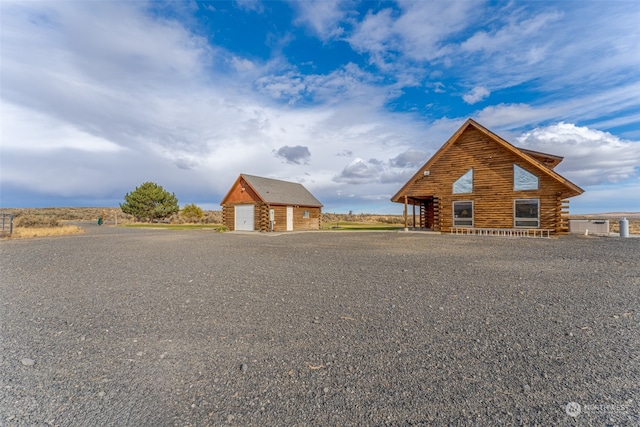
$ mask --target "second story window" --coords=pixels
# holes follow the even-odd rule
[[[453,194],[473,193],[473,169],[474,168],[470,169],[453,183]]]

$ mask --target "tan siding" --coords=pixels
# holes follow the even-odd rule
[[[321,208],[315,207],[293,207],[293,230],[316,230],[321,228]],[[287,231],[286,226],[286,215],[287,207],[283,205],[272,205],[270,206],[264,205],[265,214],[268,219],[268,210],[273,208],[275,222],[273,231],[278,232],[282,232]],[[267,221],[266,226],[262,227],[261,231],[269,231],[269,225]],[[309,218],[304,218],[303,215],[305,210],[309,211]]]
[[[234,231],[235,227],[235,211],[234,206],[236,205],[224,205],[223,208],[223,223],[230,231]]]
[[[274,231],[286,231],[286,206],[271,206],[271,209],[273,209],[275,214],[274,218],[276,222],[274,226]]]
[[[294,225],[294,230],[316,230],[320,229],[321,225],[321,208],[294,207]],[[309,218],[304,218],[304,211],[309,211]]]

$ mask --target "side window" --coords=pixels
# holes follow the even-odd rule
[[[539,228],[540,224],[540,203],[539,199],[514,199],[514,223],[515,227],[522,227]]]
[[[466,226],[473,227],[473,201],[453,201],[453,226]]]
[[[473,169],[474,168],[470,169],[453,183],[453,194],[473,193]]]
[[[539,181],[538,177],[524,169],[515,164],[513,165],[514,169],[514,190],[516,191],[537,190],[539,187]]]

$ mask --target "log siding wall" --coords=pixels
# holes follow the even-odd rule
[[[269,216],[269,210],[274,208],[274,216],[275,222],[273,231],[286,231],[286,219],[287,205],[269,205],[263,202],[263,199],[257,194],[253,190],[245,180],[241,177],[230,191],[226,198],[222,209],[223,223],[231,231],[235,231],[235,205],[241,205],[254,204],[254,230],[265,232],[269,232],[271,226]],[[321,229],[321,207],[308,207],[295,205],[293,208],[293,230],[316,230]],[[309,211],[309,218],[304,218],[304,211]]]
[[[566,202],[561,193],[566,190],[561,183],[535,169],[520,157],[506,149],[476,129],[469,126],[441,157],[429,167],[429,175],[417,179],[405,192],[410,197],[434,196],[438,198],[439,205],[438,228],[442,231],[448,231],[453,225],[453,201],[470,200],[474,202],[474,228],[514,228],[514,199],[540,199],[540,228],[561,231],[562,220],[561,213]],[[539,185],[538,190],[514,191],[514,180],[513,163],[539,177]],[[473,167],[473,189],[471,193],[453,194],[453,182]]]
[[[240,203],[226,204],[222,207],[223,220],[223,224],[227,226],[229,230],[235,231],[235,206],[239,204],[254,204],[254,230],[259,231],[266,232],[270,231],[269,209],[274,209],[275,222],[273,231],[286,231],[286,216],[287,206],[281,205],[269,205],[259,202],[255,202],[250,203],[244,202]],[[293,206],[293,231],[310,230],[317,230],[321,229],[321,208],[317,207],[305,207]],[[309,218],[304,218],[304,211],[309,211]]]
[[[293,231],[302,230],[317,230],[321,228],[321,208],[315,207],[307,207],[293,206]],[[274,209],[276,225],[275,223],[273,231],[286,231],[286,216],[287,206],[273,205],[269,208]],[[309,218],[304,218],[304,211],[309,211]]]

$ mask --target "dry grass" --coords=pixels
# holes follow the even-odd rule
[[[12,213],[14,217],[14,232],[13,237],[30,237],[55,236],[81,233],[82,228],[64,223],[71,221],[97,221],[100,216],[104,214],[105,224],[113,225],[117,219],[118,225],[132,224],[136,223],[133,217],[122,212],[120,208],[55,208],[17,209],[1,209],[2,212]],[[357,223],[363,226],[368,224],[382,226],[399,226],[405,223],[402,215],[350,214],[322,213],[323,228],[327,228],[338,223]],[[640,234],[640,213],[611,213],[609,214],[573,215],[569,218],[578,219],[608,219],[610,223],[610,232],[619,233],[619,219],[624,216],[629,220],[629,233],[634,234]],[[222,211],[203,211],[203,217],[195,222],[181,218],[179,214],[173,216],[166,221],[171,224],[208,224],[213,225],[222,223]]]
[[[56,220],[60,222],[67,221],[97,221],[100,216],[104,215],[105,221],[111,222],[115,222],[116,217],[119,224],[134,223],[134,218],[130,215],[123,213],[120,208],[66,208],[46,208],[2,209],[2,212],[11,213],[14,215],[14,224],[19,221],[24,217],[36,218],[39,222],[52,221]]]
[[[51,227],[14,227],[13,231],[12,238],[22,238],[45,237],[61,236],[66,235],[80,234],[85,231],[80,227],[72,225],[61,225],[63,226]]]
[[[29,208],[19,209],[13,208],[0,210],[3,212],[14,214],[14,221],[18,221],[20,217],[36,217],[43,221],[51,220],[66,221],[97,221],[99,217],[103,216],[105,224],[113,224],[117,221],[118,225],[136,223],[135,218],[131,215],[126,214],[119,208],[61,208]],[[184,218],[177,214],[167,219],[167,222],[173,224],[220,224],[222,221],[222,211],[203,211],[203,217],[194,221],[193,220]]]
[[[404,219],[402,215],[386,215],[368,214],[364,213],[360,214],[348,214],[322,213],[322,220],[323,224],[327,224],[340,222],[344,222],[366,224],[393,224],[400,225],[404,224]]]

